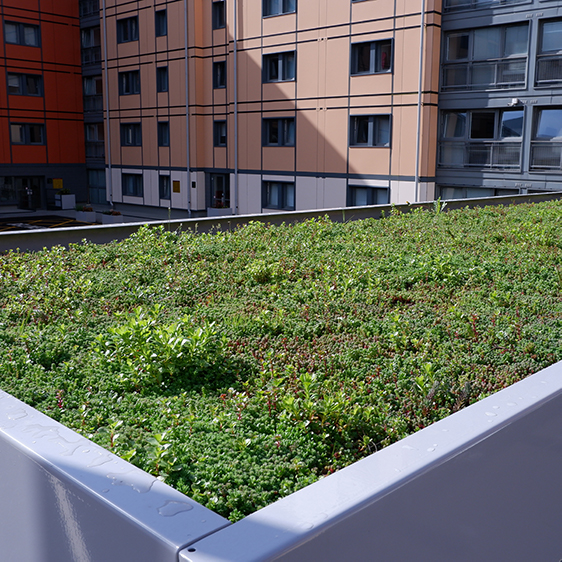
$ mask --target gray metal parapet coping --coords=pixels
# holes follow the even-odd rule
[[[5,562],[177,562],[179,551],[192,542],[227,525],[228,521],[153,477],[4,392],[0,390],[0,561]]]
[[[215,230],[231,230],[252,221],[258,221],[276,225],[284,223],[293,223],[322,217],[326,217],[335,222],[341,222],[371,218],[380,218],[393,210],[401,212],[408,212],[418,209],[434,209],[435,201],[428,202],[358,207],[349,207],[315,210],[267,213],[250,215],[232,215],[217,217],[129,222],[117,224],[84,226],[80,227],[43,229],[28,231],[16,231],[0,232],[0,253],[18,249],[22,251],[37,251],[59,245],[67,245],[71,243],[79,243],[86,240],[93,243],[102,244],[117,240],[123,240],[147,224],[154,226],[162,225],[168,230],[185,230],[189,229],[200,232],[209,232]],[[562,199],[562,192],[548,192],[539,194],[448,200],[441,202],[441,206],[446,203],[445,211],[467,207],[477,207],[520,204]]]
[[[0,390],[0,561],[5,562],[129,562],[255,562],[259,561],[310,562],[372,561],[391,562],[559,561],[562,557],[562,362],[559,362],[255,513],[232,525],[187,497]]]

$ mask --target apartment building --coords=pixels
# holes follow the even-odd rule
[[[55,188],[68,188],[84,200],[87,196],[85,170],[84,135],[82,104],[82,83],[80,53],[80,37],[78,3],[74,0],[41,1],[37,0],[1,0],[0,5],[1,24],[0,34],[0,206],[18,206],[24,208],[45,208],[54,198]]]
[[[561,161],[562,149],[562,4],[555,0],[443,0],[441,72],[439,98],[439,145],[436,178],[438,195],[444,198],[473,197],[558,190],[562,189]]]
[[[0,0],[3,21],[0,60],[6,69],[0,79],[0,202],[45,206],[53,179],[61,180],[84,201],[118,204],[160,212],[167,210],[196,216],[258,213],[518,193],[562,189],[562,4],[557,0],[216,0],[63,0]]]
[[[105,110],[108,130],[107,181],[109,199],[113,202],[188,210],[200,214],[256,213],[432,199],[434,195],[439,67],[440,14],[433,0],[428,1],[423,15],[420,1],[264,0],[105,0],[102,4],[102,27],[107,36],[107,51],[102,62],[109,92]],[[424,31],[424,51],[420,57],[420,29]]]

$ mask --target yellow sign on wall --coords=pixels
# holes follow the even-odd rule
[[[173,183],[173,192],[176,193],[180,193],[180,181],[178,180],[174,180]]]
[[[53,178],[52,183],[54,189],[63,189],[63,179],[59,178]]]

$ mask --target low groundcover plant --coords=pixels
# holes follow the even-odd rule
[[[13,251],[1,257],[0,312],[0,387],[156,476],[231,520],[236,520],[562,358],[562,279],[561,202],[443,212],[442,208],[405,214],[394,212],[385,218],[336,224],[324,219],[276,227],[256,221],[227,233],[200,234],[145,227],[126,240],[102,246],[85,243],[27,254]]]

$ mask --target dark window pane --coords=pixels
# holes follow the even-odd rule
[[[472,115],[471,132],[470,137],[473,139],[493,139],[494,137],[495,114],[490,112],[483,113],[473,112]]]

